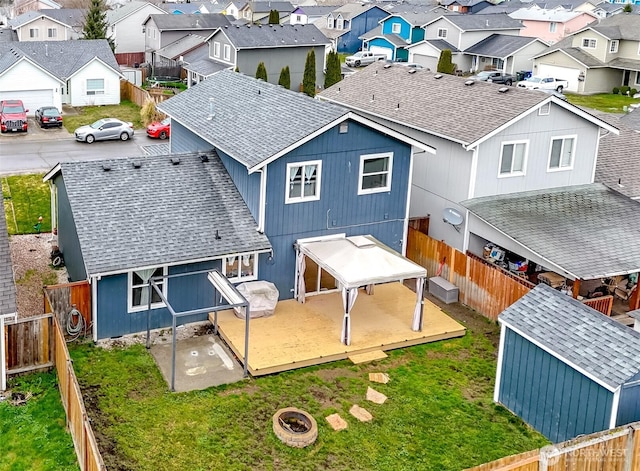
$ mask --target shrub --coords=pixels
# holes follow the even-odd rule
[[[286,66],[282,68],[280,75],[278,84],[283,87],[287,89],[290,89],[290,71],[289,66]]]
[[[140,114],[142,123],[146,126],[151,123],[155,121],[161,121],[165,116],[156,109],[155,101],[151,100],[146,100],[144,104],[140,110]]]
[[[325,77],[324,88],[328,88],[341,80],[341,71],[340,60],[337,52],[331,52],[328,53],[326,64],[327,64]]]
[[[311,97],[315,97],[316,87],[316,65],[315,52],[312,48],[308,53],[306,59],[303,78],[303,93],[304,93]]]
[[[628,95],[629,91],[630,91],[630,87],[628,86],[623,86],[621,87],[620,88],[620,94],[624,95]]]
[[[612,91],[613,94],[619,94],[620,91],[618,87],[614,87]]]
[[[441,51],[441,52],[437,66],[437,72],[441,73],[450,74],[454,74],[456,69],[456,65],[452,63],[452,51],[449,49],[445,49]]]
[[[629,94],[631,97],[635,96],[638,92],[638,90],[634,88],[630,88],[632,89],[630,90]]]

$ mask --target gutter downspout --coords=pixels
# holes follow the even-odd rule
[[[259,207],[258,222],[258,226],[257,231],[260,233],[264,233],[265,229],[266,209],[266,201],[267,179],[267,168],[266,166],[258,170],[261,176],[260,185]]]
[[[410,212],[410,207],[411,195],[413,183],[412,184],[413,176],[413,171],[415,163],[415,154],[413,150],[413,146],[411,146],[410,165],[409,169],[408,182],[407,195],[405,213],[405,218],[403,226],[402,251],[402,255],[406,256],[407,241],[408,235],[408,228]]]
[[[97,325],[97,287],[98,281],[102,278],[99,276],[92,277],[90,282],[91,286],[91,290],[92,296],[91,294],[92,312],[92,333],[93,341],[97,342],[98,338]]]

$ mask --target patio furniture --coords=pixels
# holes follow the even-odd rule
[[[629,280],[625,278],[617,284],[614,290],[614,296],[615,296],[624,301],[628,300],[632,296],[633,292],[637,289],[637,284],[630,285]]]

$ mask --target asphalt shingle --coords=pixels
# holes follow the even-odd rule
[[[228,17],[224,15],[216,13],[210,14],[154,14],[150,15],[150,21],[151,19],[160,31],[179,30],[190,30],[194,34],[201,30],[212,30],[230,24]]]
[[[519,50],[531,43],[539,40],[536,38],[497,34],[493,34],[465,50],[465,54],[470,54],[490,57],[505,58],[510,56]]]
[[[288,24],[272,25],[248,25],[243,25],[227,26],[220,29],[229,39],[236,49],[245,49],[266,48],[296,46],[308,46],[325,45],[330,43],[329,41],[315,25],[311,24],[304,25],[300,24],[292,25]]]
[[[4,207],[0,211],[0,314],[11,314],[16,313],[17,309],[16,296],[16,288],[13,271],[13,265],[11,257]],[[2,186],[0,181],[0,196],[2,193]],[[4,332],[0,334],[4,335]]]
[[[614,390],[625,383],[640,371],[640,333],[598,312],[578,301],[542,283],[535,288],[500,314],[500,321],[518,330],[552,352],[559,358],[568,363],[573,363]]]
[[[596,165],[595,181],[606,185],[631,198],[640,199],[640,133],[628,126],[626,120],[609,115],[605,119],[620,130],[620,135],[609,133],[601,137],[598,152],[598,157]]]

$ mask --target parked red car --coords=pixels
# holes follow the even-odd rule
[[[22,100],[4,100],[0,102],[0,132],[5,133],[8,131],[22,131],[27,132],[28,128],[27,114],[28,110],[25,110]]]
[[[147,126],[147,135],[152,138],[165,139],[170,136],[170,118],[166,118],[160,122],[153,122]]]

